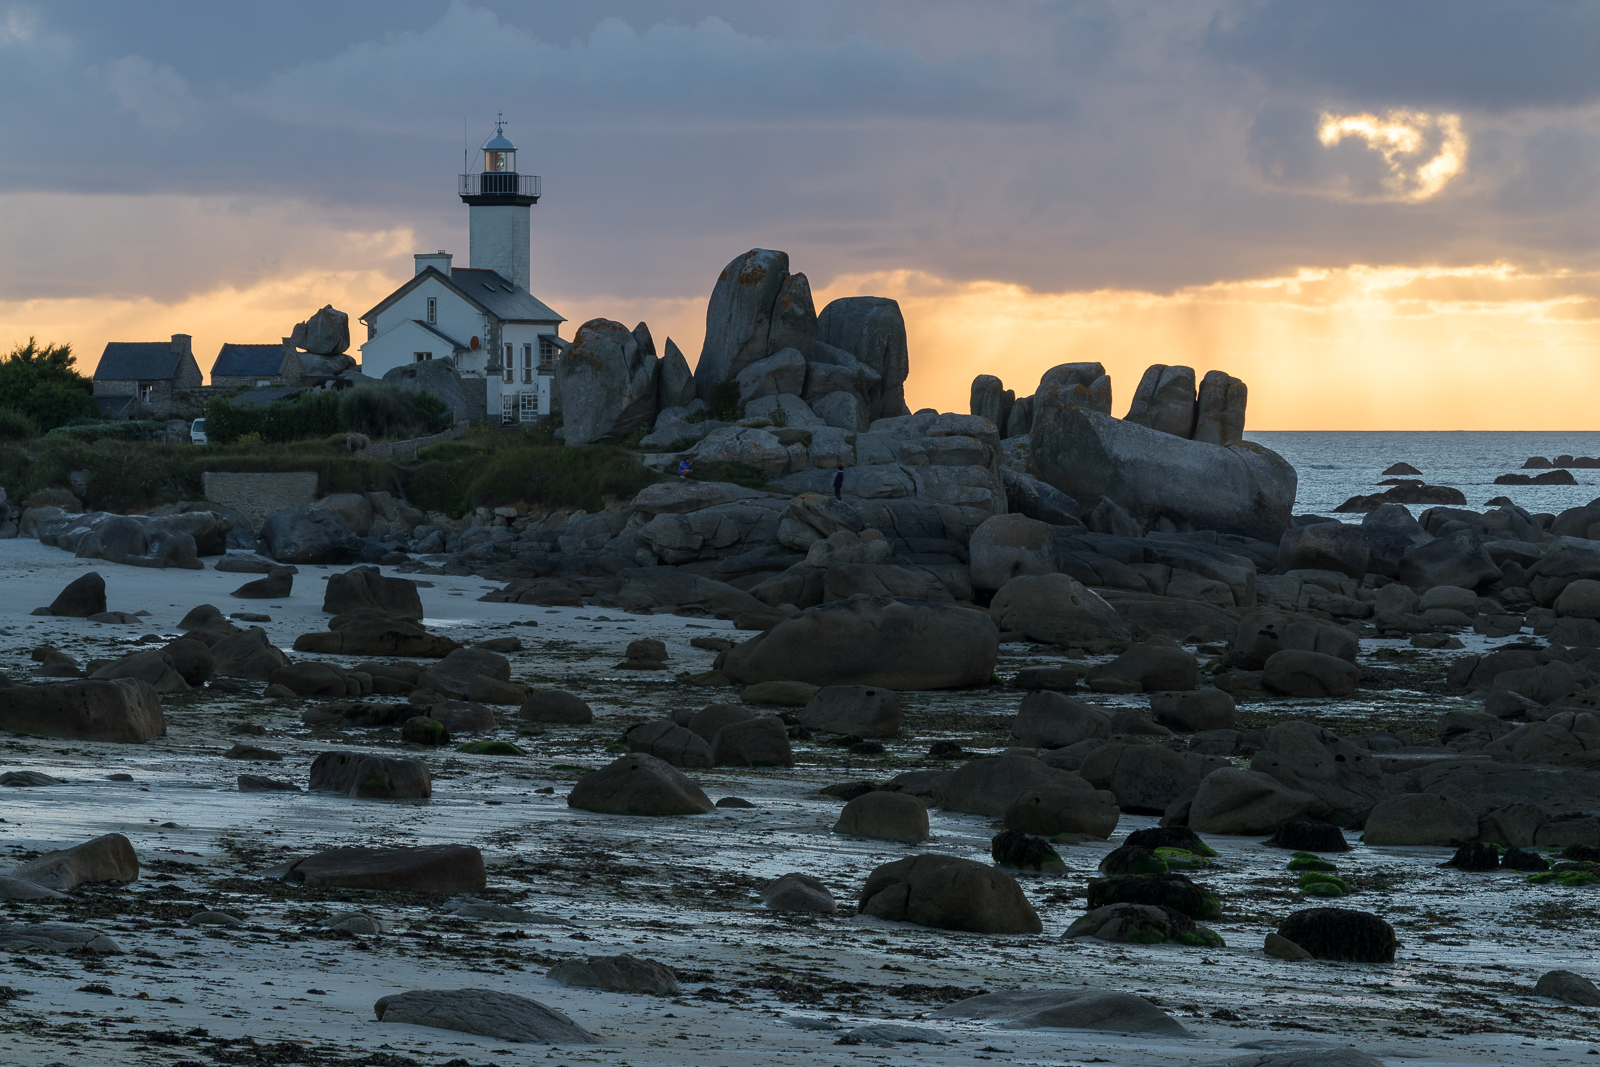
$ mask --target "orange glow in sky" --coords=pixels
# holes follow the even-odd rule
[[[1116,414],[1122,414],[1146,365],[1162,363],[1226,370],[1250,385],[1249,426],[1256,429],[1600,429],[1600,410],[1591,399],[1600,391],[1600,275],[1567,272],[1534,273],[1506,263],[1457,268],[1367,267],[1301,270],[1290,276],[1191,287],[1168,294],[1113,290],[1045,294],[998,282],[953,282],[912,271],[841,276],[816,289],[817,307],[836,297],[869,293],[899,299],[907,320],[912,369],[907,392],[912,406],[966,411],[971,378],[980,373],[996,374],[1020,395],[1031,393],[1044,369],[1068,361],[1102,361],[1113,376]],[[326,302],[351,314],[355,344],[365,337],[355,318],[403,280],[393,259],[382,270],[327,270],[282,277],[250,287],[218,289],[166,305],[149,299],[81,298],[0,303],[0,346],[27,339],[71,342],[89,372],[107,340],[161,340],[176,332],[191,333],[201,368],[208,368],[222,342],[273,342]],[[590,316],[649,322],[659,347],[670,334],[693,364],[703,335],[705,296],[670,300],[628,300],[617,296],[540,292],[540,296],[568,316],[564,337]]]

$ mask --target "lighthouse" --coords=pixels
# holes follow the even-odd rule
[[[504,135],[504,119],[497,121],[495,133],[481,148],[481,171],[461,173],[459,196],[469,207],[470,244],[469,255],[471,268],[492,270],[511,281],[520,289],[527,290],[530,282],[530,209],[540,198],[540,176],[520,174],[517,169],[515,145]]]
[[[540,200],[540,176],[518,173],[516,148],[505,135],[503,117],[475,161],[469,155],[465,172],[459,175],[457,193],[469,210],[469,266],[454,266],[451,253],[441,250],[415,253],[413,276],[361,318],[369,334],[361,348],[363,374],[392,381],[440,377],[414,365],[448,358],[460,379],[460,400],[448,385],[458,420],[516,423],[532,422],[552,412],[556,360],[568,344],[559,337],[563,317],[530,293],[530,207]]]

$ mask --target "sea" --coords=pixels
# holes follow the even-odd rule
[[[1531,513],[1555,513],[1600,498],[1600,469],[1571,469],[1577,485],[1493,485],[1495,477],[1521,471],[1525,460],[1536,455],[1552,460],[1561,455],[1600,457],[1600,431],[1247,431],[1245,437],[1278,453],[1294,466],[1299,477],[1295,514],[1312,513],[1360,523],[1362,514],[1334,516],[1334,509],[1352,496],[1382,492],[1383,471],[1397,462],[1405,462],[1419,470],[1426,484],[1455,487],[1465,494],[1468,507],[1480,511],[1491,498],[1503,496]],[[1419,515],[1427,505],[1411,505],[1409,510]]]

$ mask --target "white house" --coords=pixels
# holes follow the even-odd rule
[[[464,380],[482,379],[487,413],[498,411],[502,422],[526,422],[550,413],[554,360],[566,344],[558,335],[564,318],[528,292],[530,261],[529,207],[540,199],[540,177],[515,172],[515,149],[499,127],[483,148],[483,171],[461,175],[459,195],[470,211],[470,268],[453,267],[451,254],[443,251],[415,254],[415,276],[360,318],[368,327],[368,340],[361,347],[363,373],[374,378],[409,363],[453,356]]]

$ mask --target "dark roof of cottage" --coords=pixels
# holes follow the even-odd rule
[[[169,380],[175,378],[180,367],[181,353],[174,352],[170,341],[154,342],[111,342],[107,344],[93,376],[94,380]]]
[[[212,376],[222,375],[239,376],[275,376],[281,371],[284,358],[283,344],[246,344],[224,343],[211,370]]]
[[[431,274],[472,304],[503,322],[526,322],[559,323],[567,320],[542,302],[494,271],[469,268],[453,268],[449,276],[431,265],[408,280],[377,305],[361,316],[360,321],[371,323],[375,316],[387,309]]]

